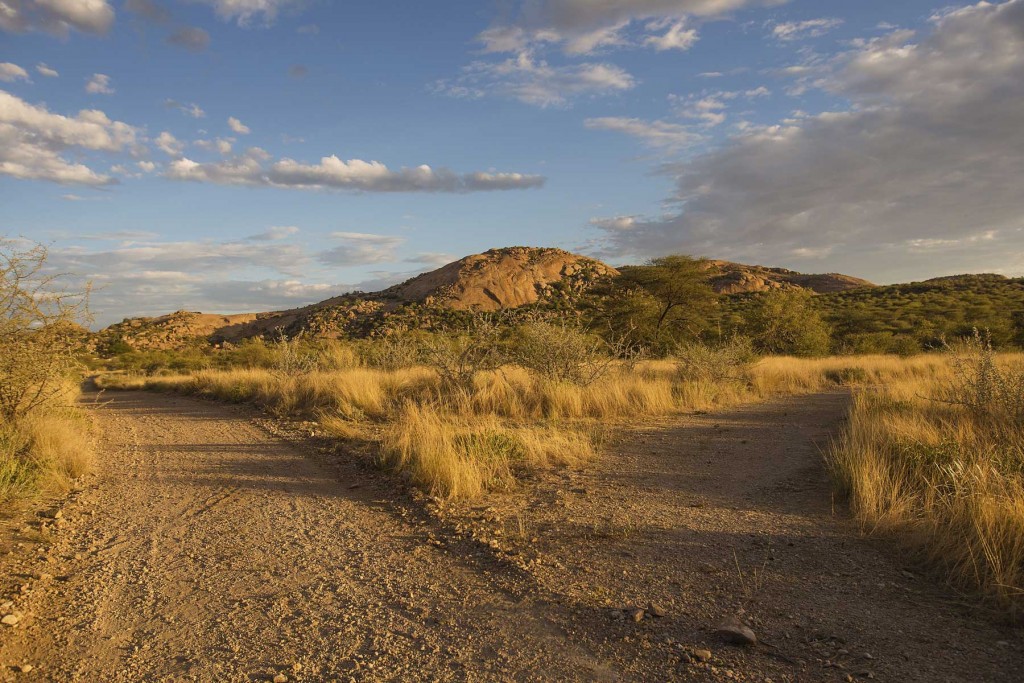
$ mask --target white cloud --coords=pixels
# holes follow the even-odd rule
[[[784,22],[775,24],[772,29],[772,36],[781,41],[788,42],[809,38],[821,37],[844,23],[843,19],[833,18],[820,18],[796,22]]]
[[[156,168],[156,164],[153,162],[147,160],[137,161],[136,165],[141,171],[145,173],[149,173],[153,172]]]
[[[210,151],[215,151],[219,153],[224,157],[231,153],[234,139],[218,138],[214,140],[197,140],[194,144],[198,147]]]
[[[212,6],[215,10],[218,16],[226,20],[236,20],[239,25],[250,25],[255,19],[260,18],[267,24],[272,23],[282,10],[299,7],[303,4],[303,0],[198,0]]]
[[[234,117],[228,117],[228,124],[232,131],[238,134],[249,134],[251,131],[249,127],[245,125],[238,119]]]
[[[330,265],[347,266],[386,262],[393,262],[396,258],[396,250],[405,242],[405,238],[357,232],[334,232],[329,236],[342,244],[331,249],[320,253],[318,257],[321,262]]]
[[[1019,185],[1024,173],[1024,136],[1020,136],[1020,121],[1024,120],[1024,0],[1011,0],[998,4],[982,3],[937,15],[928,34],[912,39],[904,31],[875,40],[836,59],[817,86],[851,101],[850,109],[795,119],[788,124],[752,128],[719,149],[668,169],[675,177],[677,211],[666,216],[597,224],[604,234],[606,253],[640,256],[679,251],[767,263],[800,257],[800,253],[822,255],[822,267],[850,271],[883,281],[925,275],[947,267],[997,269],[1023,265],[1017,256],[1024,248],[1024,196]],[[919,253],[928,246],[946,245],[957,240],[958,251]],[[967,240],[972,235],[990,235],[990,239]]]
[[[42,30],[57,35],[66,35],[71,28],[84,32],[98,34],[106,33],[114,21],[115,13],[107,0],[0,0],[0,29],[11,32],[22,32],[32,30]]]
[[[613,65],[600,63],[586,63],[562,66],[552,66],[545,61],[535,59],[528,51],[511,58],[497,63],[480,61],[469,64],[455,80],[437,82],[437,90],[456,97],[480,97],[489,94],[510,98],[541,107],[565,107],[578,97],[607,95],[632,89],[636,82],[629,73]]]
[[[137,145],[137,129],[125,123],[111,120],[100,110],[83,110],[73,117],[50,113],[45,107],[33,105],[0,89],[0,173],[18,178],[47,180],[60,183],[75,183],[97,185],[113,182],[110,176],[93,170],[84,164],[69,161],[61,155],[67,152],[99,151],[110,152],[133,151]]]
[[[85,88],[86,92],[92,94],[112,94],[115,92],[110,83],[110,77],[104,74],[94,73],[87,82]]]
[[[567,54],[586,54],[608,46],[645,45],[658,49],[688,49],[697,38],[696,32],[686,28],[686,20],[691,17],[714,18],[746,7],[782,4],[788,0],[523,0],[511,20],[502,22],[481,33],[478,38],[487,52],[518,52],[545,44],[558,44]],[[638,41],[629,35],[630,29],[639,25],[645,35]]]
[[[8,62],[2,62],[0,65],[0,81],[8,82],[12,82],[16,80],[21,80],[28,81],[29,77],[27,71],[23,68],[16,64]]]
[[[44,63],[38,63],[35,68],[38,73],[43,76],[52,78],[60,76],[58,72]]]
[[[314,190],[345,190],[371,192],[463,192],[536,188],[543,185],[545,179],[540,176],[509,173],[476,172],[460,175],[443,168],[436,169],[423,165],[417,167],[392,170],[380,162],[355,159],[344,161],[335,156],[324,157],[318,164],[304,164],[287,158],[269,163],[269,155],[260,148],[251,148],[242,155],[216,163],[199,163],[187,158],[178,159],[170,163],[166,175],[170,179],[230,185],[262,186]]]
[[[162,131],[154,141],[154,144],[162,151],[169,156],[177,158],[181,156],[184,148],[184,144],[168,131]]]
[[[662,35],[649,35],[644,40],[644,45],[652,47],[657,51],[662,51],[674,49],[683,51],[688,50],[698,41],[698,34],[696,29],[690,28],[684,19],[667,24],[667,29]],[[653,22],[647,25],[650,30],[658,30],[666,27],[665,22]]]
[[[634,118],[616,117],[587,118],[583,124],[589,129],[614,131],[638,138],[650,147],[673,150],[682,148],[693,144],[703,139],[701,135],[694,133],[687,127],[680,124],[661,121],[646,121]]]
[[[245,238],[250,241],[278,241],[294,235],[300,232],[299,228],[295,226],[273,226],[262,232]]]

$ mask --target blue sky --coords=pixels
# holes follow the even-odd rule
[[[223,0],[0,0],[0,235],[50,243],[54,267],[88,276],[100,287],[93,303],[99,323],[181,309],[231,312],[296,306],[355,288],[374,289],[472,252],[514,244],[563,247],[623,264],[676,251],[811,271],[841,271],[886,283],[975,270],[1024,274],[1024,135],[1024,0],[948,5],[932,0],[546,0],[474,2]]]

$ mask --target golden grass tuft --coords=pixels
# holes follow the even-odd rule
[[[928,371],[937,361],[874,356],[813,360],[790,358],[763,358],[749,370],[748,381],[685,380],[672,359],[615,367],[588,386],[553,380],[514,365],[477,373],[466,389],[446,388],[436,372],[423,366],[389,370],[355,367],[290,375],[265,369],[203,370],[192,375],[146,378],[110,374],[99,381],[104,388],[148,389],[186,393],[228,401],[254,403],[277,414],[317,419],[326,431],[343,439],[381,440],[384,464],[411,477],[418,486],[439,496],[472,498],[490,489],[509,488],[523,470],[579,465],[592,455],[601,427],[689,412],[704,412],[778,395],[814,392],[836,387],[881,382],[889,378]]]
[[[839,487],[848,494],[854,513],[870,533],[895,537],[926,564],[937,568],[951,583],[966,591],[980,591],[1017,618],[1024,603],[1024,424],[939,400],[956,379],[948,364],[909,363],[890,383],[856,395],[847,429],[829,453],[829,461]],[[1024,356],[1004,355],[997,360],[1004,367],[1024,367]]]
[[[39,494],[58,495],[68,492],[75,480],[89,471],[93,463],[94,445],[90,421],[81,411],[68,407],[47,407],[16,421],[0,424],[0,504],[7,504],[16,499],[29,498]],[[67,396],[74,396],[77,392],[69,391]]]

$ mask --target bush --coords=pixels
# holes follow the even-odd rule
[[[680,378],[686,381],[704,381],[715,382],[734,381],[745,382],[749,380],[750,369],[758,357],[749,338],[737,336],[722,344],[713,346],[700,342],[681,344],[677,346],[674,354]]]
[[[517,326],[509,342],[510,346],[509,356],[511,361],[550,380],[567,382],[586,387],[606,374],[614,361],[606,345],[598,338],[564,322],[555,323],[540,321],[531,321]]]
[[[12,242],[0,239],[0,419],[15,421],[69,397],[67,380],[80,366],[77,356],[80,350],[82,329],[78,323],[87,318],[87,292],[72,292],[61,287],[58,276],[45,274],[47,251],[43,245],[37,245],[26,250],[18,250]]]
[[[815,307],[813,293],[807,290],[783,290],[779,289],[758,295],[754,307],[747,312],[744,326],[747,334],[752,337],[758,350],[771,354],[803,356],[820,356],[828,353],[831,343],[830,330]]]
[[[421,352],[420,345],[414,337],[406,333],[394,333],[383,337],[366,340],[359,346],[359,356],[368,367],[391,371],[403,369],[415,366],[419,361]]]
[[[938,398],[943,401],[968,408],[977,417],[997,421],[1011,428],[1024,428],[1024,367],[1000,365],[989,339],[975,329],[973,335],[955,344],[945,344],[953,374],[951,381],[943,386]]]
[[[501,366],[504,360],[500,340],[500,329],[494,320],[488,317],[476,317],[473,322],[470,331],[465,333],[437,332],[424,337],[420,345],[420,358],[423,363],[437,372],[445,388],[460,390],[467,393],[472,391],[474,379],[478,372],[494,370]]]

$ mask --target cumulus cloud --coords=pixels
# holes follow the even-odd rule
[[[111,80],[109,76],[104,74],[94,73],[88,80],[85,87],[86,92],[92,94],[113,94],[115,91],[111,85]]]
[[[6,91],[0,90],[0,174],[26,179],[37,179],[69,184],[103,185],[114,181],[109,175],[97,172],[84,164],[68,160],[64,155],[68,153],[133,151],[137,145],[137,130],[128,124],[112,120],[100,110],[83,110],[73,117],[51,113],[43,106],[32,105]]]
[[[231,153],[233,147],[232,143],[233,139],[218,138],[214,140],[197,140],[194,144],[198,147],[210,151],[215,151],[219,153],[223,156],[226,156]]]
[[[180,157],[184,148],[184,144],[168,131],[163,131],[155,138],[154,143],[160,150],[169,156],[174,157]]]
[[[9,82],[13,82],[17,80],[29,81],[29,77],[28,72],[23,68],[16,64],[8,62],[2,62],[0,65],[0,81]]]
[[[657,51],[662,51],[675,49],[684,51],[689,49],[698,41],[698,34],[696,29],[689,27],[685,20],[669,22],[653,22],[648,24],[648,28],[654,30],[665,29],[664,33],[647,36],[643,41],[644,45],[652,47]]]
[[[478,61],[466,66],[458,78],[437,82],[436,90],[453,96],[475,98],[491,94],[542,107],[565,107],[578,97],[607,95],[632,89],[636,80],[627,72],[617,66],[601,63],[586,63],[553,67],[547,61],[536,59],[531,53],[525,52],[498,63]]]
[[[243,154],[217,163],[200,163],[187,158],[177,159],[169,165],[166,174],[169,179],[230,185],[262,186],[314,190],[344,190],[368,192],[463,192],[536,188],[543,185],[544,177],[512,173],[477,172],[460,175],[443,168],[436,169],[423,165],[413,168],[390,169],[381,162],[355,159],[346,161],[335,156],[323,157],[318,164],[305,164],[286,158],[271,162],[268,154],[260,148],[251,148]]]
[[[871,41],[837,58],[817,86],[852,102],[848,110],[810,115],[776,126],[753,128],[714,151],[666,169],[675,175],[677,211],[661,218],[624,217],[595,221],[604,236],[604,253],[639,256],[679,251],[729,258],[791,263],[816,256],[820,268],[852,270],[882,280],[935,273],[938,268],[967,268],[969,263],[983,262],[988,270],[1024,266],[1018,255],[1024,246],[1024,198],[1019,181],[1024,175],[1024,140],[1018,125],[1024,118],[1024,0],[997,3],[983,3],[936,15],[923,36],[899,32]],[[957,244],[942,260],[936,247]]]
[[[33,30],[40,30],[61,36],[65,35],[72,29],[88,33],[99,34],[106,33],[114,22],[115,14],[107,0],[0,0],[0,29],[10,32],[23,32]]]
[[[477,36],[487,52],[518,52],[531,47],[546,44],[558,44],[567,54],[587,54],[601,48],[626,45],[645,45],[658,49],[688,49],[697,38],[696,32],[687,26],[686,20],[691,17],[706,18],[718,17],[745,7],[783,4],[785,0],[522,0],[510,19],[497,24]],[[630,29],[641,28],[642,37],[638,40],[630,36]]]
[[[228,117],[228,124],[232,131],[238,134],[249,134],[251,131],[249,127],[245,125],[238,119],[234,117]]]
[[[821,37],[844,23],[842,19],[834,18],[820,18],[796,22],[783,22],[775,24],[772,29],[773,37],[784,42],[790,42],[803,39]]]
[[[180,47],[192,52],[200,52],[204,50],[209,46],[210,40],[210,36],[208,32],[201,28],[188,26],[182,26],[173,31],[166,39],[167,43]]]
[[[662,121],[646,121],[636,118],[614,117],[587,118],[584,123],[586,128],[596,130],[604,130],[622,133],[639,139],[648,147],[672,150],[679,149],[696,143],[704,138],[700,135],[695,133],[684,125]]]
[[[319,260],[325,264],[339,266],[347,266],[386,262],[393,262],[396,258],[396,250],[405,242],[404,238],[399,237],[357,232],[334,232],[330,235],[333,240],[340,242],[338,246],[323,252],[318,255]]]
[[[45,77],[52,78],[58,77],[59,73],[54,69],[48,66],[44,63],[38,63],[35,68],[37,72],[41,75]]]

